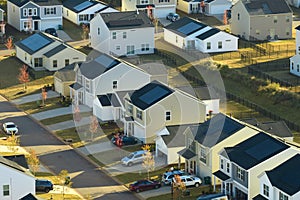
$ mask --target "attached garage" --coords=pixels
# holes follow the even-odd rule
[[[211,15],[220,14],[224,14],[225,10],[229,10],[232,5],[231,1],[227,0],[207,0],[206,3],[207,6],[205,7],[207,8],[206,12]]]
[[[75,82],[75,77],[74,64],[67,66],[62,70],[55,72],[53,76],[54,76],[54,83],[55,91],[63,96],[70,96],[70,88],[69,86]]]

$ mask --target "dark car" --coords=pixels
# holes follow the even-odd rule
[[[140,181],[135,181],[134,183],[130,184],[129,189],[132,191],[139,192],[152,189],[157,189],[161,187],[161,183],[158,181],[142,180],[138,180]]]
[[[48,193],[51,190],[53,190],[53,185],[51,181],[47,180],[43,180],[37,179],[36,181],[35,179],[35,184],[36,192],[44,192]]]
[[[130,136],[113,136],[111,140],[112,143],[118,146],[126,145],[130,145],[137,144],[138,142],[137,138]]]
[[[179,20],[180,18],[180,16],[178,14],[174,13],[170,13],[166,16],[166,20],[167,19],[173,22]]]
[[[55,28],[47,28],[45,31],[45,33],[47,33],[56,37],[58,37],[58,35]]]

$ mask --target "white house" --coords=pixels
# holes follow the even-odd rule
[[[166,18],[166,16],[170,13],[175,13],[176,11],[176,5],[177,1],[175,0],[129,0],[131,1],[126,0],[122,0],[122,12],[127,11],[134,11],[138,10],[141,12],[146,12],[149,17],[152,18]]]
[[[259,175],[260,189],[260,194],[254,197],[253,200],[276,199],[284,199],[295,200],[300,199],[300,183],[299,181],[300,177],[300,173],[297,173],[300,165],[300,152],[278,166],[270,170],[266,171]]]
[[[200,0],[202,1],[196,0],[178,0],[177,5],[177,9],[189,14],[192,13],[204,13],[208,15],[224,14],[225,10],[229,10],[232,4],[231,0]]]
[[[221,52],[234,51],[238,51],[238,37],[234,36],[230,34],[202,23],[199,21],[188,17],[184,17],[179,20],[172,23],[164,28],[164,40],[180,48],[185,49],[195,49],[205,53]]]
[[[232,1],[230,0],[206,0],[205,3],[205,13],[209,15],[224,14],[225,12],[225,10],[229,10],[230,9],[232,5]]]
[[[0,198],[1,200],[5,200],[20,199],[29,193],[35,194],[35,177],[26,169],[14,162],[4,158],[1,155],[0,157]]]
[[[82,23],[89,23],[91,19],[95,16],[96,13],[113,12],[119,12],[119,11],[109,6],[102,2],[91,0],[64,0],[63,3],[63,17],[74,23],[79,25]]]
[[[149,54],[154,53],[154,26],[150,20],[144,12],[129,11],[127,12],[121,12],[99,13],[91,20],[90,25],[90,39],[92,48],[94,49],[110,55],[118,56],[127,55],[125,56],[140,54]]]
[[[224,150],[220,151],[220,162],[219,169],[221,169],[213,174],[221,180],[222,180],[221,189],[224,192],[235,198],[251,200],[260,193],[260,189],[259,176],[265,171],[271,170],[275,167],[286,161],[295,155],[299,153],[299,150],[284,143],[265,133],[261,132],[250,138],[232,147],[225,147]],[[269,198],[273,200],[277,198]]]
[[[21,0],[23,1],[17,0],[7,0],[7,22],[15,28],[20,31],[24,30],[25,31],[42,31],[48,28],[54,28],[58,29],[63,24],[62,19],[62,5],[61,1],[57,0]]]
[[[83,53],[66,44],[62,41],[57,38],[50,35],[39,32],[28,37],[23,40],[19,41],[15,43],[16,50],[16,54],[17,58],[21,60],[25,64],[34,69],[46,69],[50,71],[55,71],[63,68],[66,66],[75,62],[85,61],[86,55]]]
[[[290,73],[300,77],[300,26],[298,26],[294,29],[296,29],[296,55],[294,55],[294,56],[290,58]]]

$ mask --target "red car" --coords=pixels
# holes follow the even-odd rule
[[[152,189],[157,189],[161,187],[161,183],[158,181],[141,180],[137,181],[133,182],[135,183],[130,184],[129,189],[132,191],[139,192]]]

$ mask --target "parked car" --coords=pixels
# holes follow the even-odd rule
[[[10,135],[15,134],[19,133],[18,132],[18,127],[13,123],[15,122],[7,122],[3,124],[3,129],[5,133]]]
[[[112,136],[111,142],[116,145],[118,146],[127,145],[132,145],[137,143],[138,142],[137,138],[130,136],[114,136],[113,138]]]
[[[132,166],[133,164],[140,163],[144,161],[144,156],[146,152],[145,150],[139,150],[141,151],[137,151],[132,153],[125,157],[121,160],[122,164],[126,166]]]
[[[166,185],[170,185],[172,181],[172,180],[174,177],[174,175],[179,175],[181,176],[185,174],[185,172],[181,170],[172,170],[174,171],[166,172],[164,173],[162,177],[162,183]]]
[[[187,175],[182,175],[184,176],[180,176],[181,181],[185,184],[186,187],[192,186],[199,187],[202,183],[201,179],[198,177]],[[173,180],[174,182],[174,177]]]
[[[36,179],[35,182],[36,193],[37,192],[44,192],[48,193],[51,190],[53,190],[53,185],[51,181],[47,180]]]
[[[202,195],[197,198],[197,200],[228,200],[228,199],[227,195],[220,193],[216,193],[218,194],[214,194]]]
[[[138,180],[140,181],[136,181],[129,186],[130,191],[134,191],[137,192],[153,189],[157,189],[161,187],[161,183],[158,181],[142,180]]]
[[[56,37],[58,37],[58,36],[57,32],[55,28],[47,28],[46,30],[45,28],[45,33],[47,33]]]
[[[178,14],[174,13],[169,13],[166,17],[166,19],[172,21],[172,22],[176,21],[180,19],[180,16]]]

